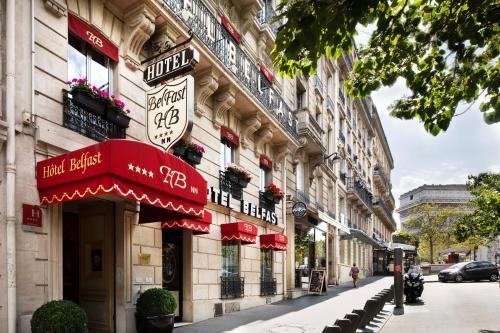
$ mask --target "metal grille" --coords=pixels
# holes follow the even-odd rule
[[[264,208],[268,211],[276,212],[275,211],[275,205],[274,201],[267,199],[265,195],[263,194],[266,192],[259,191],[259,205],[263,208]]]
[[[221,277],[221,299],[238,298],[242,298],[244,295],[244,277],[235,276],[237,277]]]
[[[353,177],[348,177],[347,180],[347,187],[348,191],[354,191],[357,195],[366,205],[370,210],[372,207],[372,195],[364,186],[359,180]]]
[[[220,171],[220,176],[219,181],[220,185],[220,189],[226,192],[231,193],[232,197],[237,200],[242,200],[243,196],[243,190],[241,186],[238,183],[234,182],[227,178],[224,171]]]
[[[265,279],[261,278],[260,281],[261,290],[260,293],[261,296],[274,295],[278,294],[277,293],[277,285],[276,278],[268,279],[270,278]]]
[[[63,126],[89,138],[98,141],[103,141],[109,139],[120,139],[125,138],[126,130],[115,125],[107,120],[103,117],[94,114],[85,109],[74,104],[68,91],[63,90]]]

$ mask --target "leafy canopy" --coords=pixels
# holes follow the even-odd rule
[[[454,231],[456,238],[460,241],[465,241],[480,238],[489,241],[500,235],[500,173],[482,173],[477,176],[470,176],[466,186],[473,196],[470,202],[475,210],[471,213],[465,215],[456,222],[454,226]]]
[[[286,23],[279,29],[273,51],[274,64],[282,75],[293,76],[297,74],[309,75],[315,72],[317,61],[323,53],[327,58],[338,58],[341,54],[352,50],[358,24],[364,26],[371,24],[376,26],[366,47],[357,50],[360,60],[355,63],[351,77],[346,83],[348,93],[356,97],[363,97],[382,86],[392,86],[398,78],[403,78],[411,93],[393,103],[391,107],[391,115],[404,119],[416,118],[423,122],[425,129],[434,135],[447,129],[459,103],[472,103],[482,95],[481,111],[487,124],[500,122],[500,0],[295,0],[283,0],[278,7],[279,14],[274,20],[286,19]]]
[[[416,237],[406,230],[406,229],[402,228],[392,235],[392,238],[393,242],[411,245],[415,245],[417,241]]]

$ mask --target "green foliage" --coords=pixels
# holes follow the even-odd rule
[[[427,131],[434,135],[447,129],[459,103],[472,103],[482,95],[483,102],[480,106],[486,124],[500,122],[500,0],[396,0],[392,1],[374,0],[284,0],[278,7],[279,16],[275,20],[287,17],[286,23],[279,29],[273,54],[274,64],[282,75],[311,74],[315,72],[317,61],[323,53],[329,58],[338,58],[344,51],[349,52],[353,49],[356,27],[372,24],[376,27],[367,45],[357,50],[360,60],[355,63],[352,77],[345,84],[350,95],[363,98],[381,86],[392,86],[398,78],[403,78],[412,94],[394,102],[391,107],[391,115],[403,119],[420,119]]]
[[[454,234],[459,241],[471,241],[479,244],[482,240],[486,242],[493,240],[496,236],[500,235],[500,173],[482,173],[477,176],[469,176],[467,187],[473,196],[470,202],[475,209],[473,212],[465,215],[454,224]]]
[[[87,317],[85,312],[76,304],[70,301],[64,300],[59,300],[55,301],[51,301],[43,305],[34,312],[31,321],[31,329],[33,333],[83,333],[87,332]]]
[[[174,297],[168,290],[161,288],[152,288],[143,292],[140,296],[137,301],[137,315],[142,318],[161,315],[170,314],[174,313],[177,307],[176,301]]]
[[[404,244],[413,245],[416,243],[417,239],[416,237],[403,228],[402,228],[392,235],[392,241],[396,243],[400,243]]]

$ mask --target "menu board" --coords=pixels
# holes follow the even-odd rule
[[[323,270],[312,270],[311,273],[309,283],[309,290],[307,290],[311,293],[319,293],[320,295],[324,291],[326,295],[326,291],[325,276],[325,271]]]

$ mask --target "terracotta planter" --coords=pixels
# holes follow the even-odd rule
[[[172,333],[174,328],[174,314],[164,315],[156,316],[141,318],[136,315],[136,328],[138,333]]]
[[[71,94],[73,103],[78,106],[93,114],[100,116],[104,116],[106,106],[104,101],[95,99],[93,96],[83,91],[78,90]]]
[[[108,109],[106,111],[106,119],[120,128],[128,128],[130,120],[130,117],[127,116],[121,113],[114,110]]]

